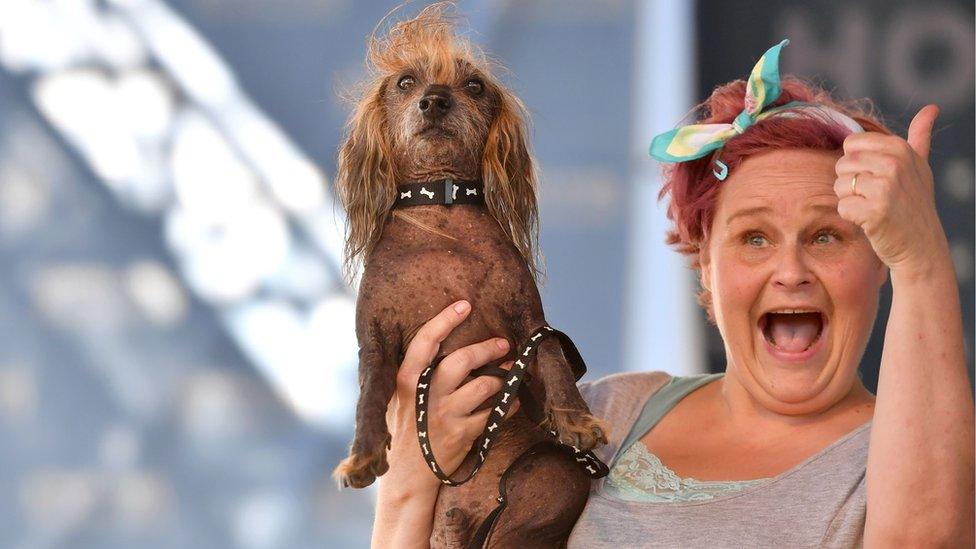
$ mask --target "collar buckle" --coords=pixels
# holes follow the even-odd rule
[[[444,205],[452,205],[454,200],[454,189],[453,180],[449,178],[444,180]]]

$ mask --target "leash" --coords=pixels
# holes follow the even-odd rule
[[[428,432],[427,408],[429,401],[429,386],[434,371],[444,357],[439,358],[422,372],[418,381],[416,397],[416,414],[418,438],[423,456],[428,466],[443,484],[451,486],[460,486],[472,478],[481,468],[500,428],[501,423],[511,407],[514,400],[513,395],[520,392],[528,364],[535,358],[539,343],[549,337],[558,337],[572,365],[577,379],[585,372],[585,366],[574,344],[564,333],[544,324],[533,333],[520,349],[513,366],[505,375],[502,388],[496,395],[485,427],[477,443],[473,448],[477,450],[477,462],[469,474],[462,479],[454,480],[439,467],[430,447]],[[592,478],[602,478],[609,473],[608,467],[590,451],[584,451],[571,445],[560,443],[556,430],[551,430],[547,433],[552,437],[554,442],[572,451],[574,461]],[[482,374],[493,375],[486,372]]]
[[[486,545],[496,520],[507,505],[507,483],[511,474],[517,466],[540,454],[550,451],[565,452],[564,447],[545,441],[536,443],[517,457],[503,473],[499,481],[499,494],[497,498],[498,504],[483,521],[465,548],[470,549],[480,549]]]

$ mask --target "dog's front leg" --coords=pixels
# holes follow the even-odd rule
[[[547,430],[555,430],[561,442],[586,451],[593,449],[598,442],[606,444],[608,429],[603,421],[591,415],[590,411],[576,386],[572,370],[557,339],[549,338],[540,343],[537,356],[532,373],[537,382],[541,382],[545,394],[543,405],[545,420],[543,427]]]
[[[349,456],[341,462],[334,472],[334,477],[344,486],[359,488],[368,486],[388,469],[386,454],[391,438],[386,421],[387,408],[395,389],[399,353],[390,342],[399,340],[381,332],[377,327],[362,342],[359,353],[359,376],[360,394],[357,406],[355,433]]]

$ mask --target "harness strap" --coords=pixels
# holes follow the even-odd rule
[[[467,549],[482,549],[487,542],[497,518],[507,505],[507,482],[511,474],[517,466],[548,449],[562,451],[551,442],[542,441],[536,443],[520,455],[508,466],[499,479],[499,495],[497,499],[499,503],[483,521],[474,535],[467,545]]]
[[[585,371],[585,364],[572,342],[565,334],[547,325],[543,325],[531,334],[528,339],[519,350],[512,368],[504,374],[502,389],[495,396],[485,428],[472,450],[477,453],[477,461],[470,473],[462,479],[454,480],[438,466],[429,443],[427,409],[429,402],[429,386],[434,371],[444,357],[439,357],[422,372],[418,380],[416,396],[416,418],[419,444],[426,463],[443,484],[451,486],[459,486],[471,479],[480,469],[493,442],[500,429],[500,425],[510,408],[524,381],[527,366],[536,355],[539,343],[546,337],[555,336],[559,338],[574,370],[577,380]],[[586,471],[591,478],[601,478],[609,473],[608,467],[591,452],[585,452],[575,447],[566,445],[573,450],[573,457],[577,464]],[[556,431],[552,430],[548,432],[560,445]]]

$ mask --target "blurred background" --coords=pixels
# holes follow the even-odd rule
[[[347,451],[357,393],[353,290],[338,276],[344,217],[330,190],[348,106],[337,97],[362,79],[365,37],[396,2],[352,0],[0,0],[0,546],[15,548],[339,548],[368,546],[374,489],[338,492],[328,474]],[[667,224],[657,203],[658,167],[645,154],[652,135],[675,126],[692,105],[719,84],[747,74],[758,55],[785,36],[792,41],[783,56],[784,71],[820,80],[842,98],[872,97],[891,126],[902,134],[922,104],[940,104],[932,155],[940,213],[951,243],[963,303],[968,367],[973,369],[974,173],[974,5],[964,1],[464,0],[458,6],[467,19],[460,30],[511,69],[505,78],[534,115],[533,146],[542,170],[541,241],[550,279],[541,289],[549,323],[573,336],[589,367],[589,379],[624,370],[667,370],[677,374],[723,370],[725,356],[717,333],[694,303],[695,276],[662,241]],[[889,291],[861,372],[874,389]],[[414,2],[402,11],[407,18],[426,3]]]

